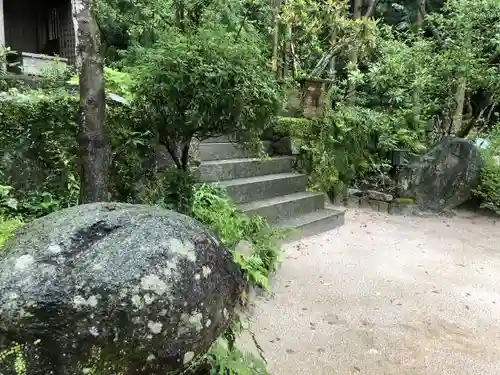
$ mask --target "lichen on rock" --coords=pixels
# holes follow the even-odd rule
[[[447,209],[455,208],[469,200],[474,190],[478,185],[483,162],[478,148],[467,140],[454,137],[445,137],[430,148],[426,154],[422,155],[403,169],[399,175],[399,195],[405,197],[414,197],[419,209],[442,212]]]
[[[107,360],[101,366],[124,375],[157,373],[174,374],[180,371],[195,358],[204,353],[225,328],[238,301],[238,295],[244,286],[242,275],[231,256],[201,224],[190,218],[174,212],[149,206],[113,203],[113,210],[107,209],[109,203],[96,203],[71,208],[48,215],[29,224],[7,243],[0,255],[0,352],[15,342],[21,345],[25,353],[27,372],[31,375],[83,373],[83,368],[95,368],[96,353]],[[13,363],[0,360],[0,374],[9,374]]]

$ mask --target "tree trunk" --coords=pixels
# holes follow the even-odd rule
[[[451,133],[456,134],[462,127],[463,113],[465,100],[466,88],[466,78],[460,77],[457,87],[455,97],[455,104],[456,104],[452,120],[452,126]]]
[[[420,101],[420,90],[417,86],[413,91],[413,103],[414,121],[417,125],[420,120],[420,114],[421,110]],[[417,0],[418,11],[417,12],[417,18],[416,22],[417,32],[419,32],[422,30],[424,19],[423,15],[425,11],[426,4],[426,0]],[[414,68],[415,70],[415,75],[417,74],[415,66]],[[414,79],[417,79],[416,75]]]
[[[292,62],[292,76],[294,79],[297,78],[298,66],[295,49],[293,41],[293,35],[290,35],[291,39],[290,46],[290,50]]]
[[[179,29],[181,32],[185,32],[185,7],[184,0],[177,0],[174,5],[175,5],[175,18],[176,24]]]
[[[426,25],[428,26],[434,37],[439,45],[439,46],[443,46],[443,41],[438,29],[434,26],[431,24]],[[418,17],[422,18],[422,23],[425,18],[426,14],[426,10],[425,9],[426,2],[425,0],[421,0],[421,1],[417,0],[418,10]],[[418,18],[417,20],[418,23]]]
[[[349,59],[349,64],[351,65],[352,69],[356,69],[358,65],[358,49],[357,42],[355,41],[350,52]],[[352,81],[352,79],[348,79],[347,98],[347,102],[351,105],[354,101],[356,93],[356,89],[355,82]],[[361,18],[361,14],[362,0],[354,0],[353,7],[353,14],[352,19],[357,20]]]
[[[81,120],[79,136],[82,169],[81,182],[81,203],[105,201],[109,200],[108,191],[108,175],[110,159],[110,149],[105,133],[105,100],[103,67],[104,67],[99,29],[93,13],[93,0],[73,0],[73,17],[77,34],[77,60],[79,71],[80,100]]]
[[[271,0],[273,8],[274,14],[273,23],[273,27],[272,62],[272,69],[274,73],[278,76],[278,63],[279,55],[278,57],[279,41],[279,24],[280,24],[279,20],[280,0]]]
[[[286,37],[284,49],[283,60],[284,63],[283,68],[283,77],[285,78],[289,77],[290,67],[293,73],[293,66],[292,43],[292,26],[289,22],[286,26]]]

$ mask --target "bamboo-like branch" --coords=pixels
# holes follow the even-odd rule
[[[292,77],[295,78],[297,77],[297,73],[299,68],[298,66],[297,57],[295,50],[295,46],[292,38],[290,42],[290,51],[292,62]]]
[[[373,16],[376,6],[378,2],[378,0],[372,0],[368,9],[365,15],[364,14],[364,18],[369,18]]]
[[[276,76],[278,75],[278,62],[279,56],[278,58],[279,40],[279,23],[280,25],[279,18],[280,4],[280,0],[272,0],[273,9],[274,13],[273,26],[273,34],[272,57],[272,69]]]

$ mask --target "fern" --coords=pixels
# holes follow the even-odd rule
[[[266,365],[264,361],[249,353],[243,352],[237,348],[229,349],[220,339],[210,349],[205,358],[207,362],[211,365],[210,375],[270,375],[266,368]]]
[[[271,228],[267,221],[261,217],[249,217],[238,210],[222,188],[214,185],[203,184],[196,187],[193,194],[193,203],[190,215],[205,225],[212,231],[218,235],[222,243],[232,251],[234,259],[244,272],[247,279],[250,283],[267,288],[269,273],[275,270],[281,253],[279,241],[285,233]],[[235,246],[242,240],[247,240],[253,245],[255,253],[248,257],[233,251]]]
[[[0,351],[0,363],[3,366],[11,364],[17,375],[26,375],[26,369],[24,357],[23,349],[21,345],[17,343],[13,343],[10,347],[5,350]]]

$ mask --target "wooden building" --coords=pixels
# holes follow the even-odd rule
[[[4,45],[16,53],[19,60],[21,73],[32,75],[39,73],[44,67],[57,61],[61,64],[73,64],[76,58],[75,37],[71,0],[0,0],[0,45]]]

